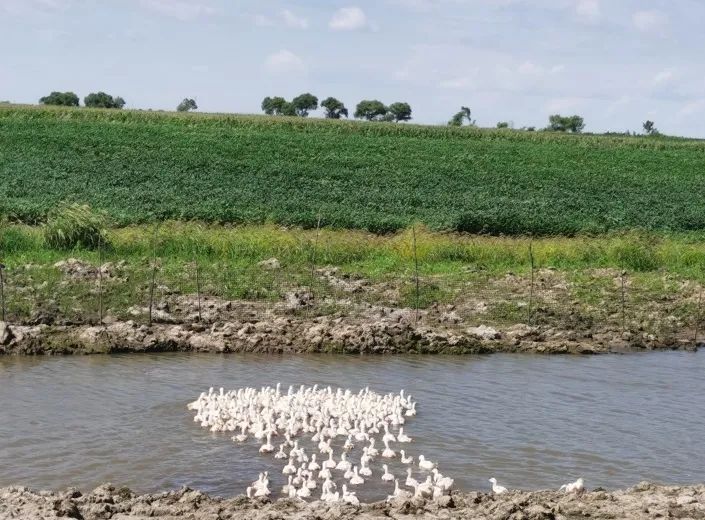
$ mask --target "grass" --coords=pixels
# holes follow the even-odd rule
[[[380,233],[399,231],[418,221],[430,229],[499,234],[567,235],[639,229],[675,233],[705,229],[705,214],[701,206],[705,196],[705,142],[661,137],[576,136],[512,131],[287,118],[4,106],[0,110],[0,214],[25,222],[42,222],[53,208],[64,202],[86,203],[107,213],[118,226],[165,220],[195,220],[212,223],[277,224],[314,228],[320,214],[324,227],[357,229]],[[619,253],[625,263],[643,264],[640,268],[650,268],[648,254],[632,250]],[[451,257],[455,250],[452,243],[443,246]]]
[[[277,257],[284,266],[302,270],[309,269],[313,260],[317,266],[332,265],[370,277],[408,273],[414,270],[411,228],[390,235],[378,235],[362,231],[326,229],[317,230],[264,225],[223,226],[189,222],[169,221],[151,225],[139,225],[107,229],[104,238],[111,246],[101,253],[106,261],[127,261],[148,263],[155,252],[164,266],[197,260],[204,263],[226,263],[232,266],[250,266],[272,257]],[[602,236],[552,237],[503,237],[435,232],[421,225],[416,225],[417,253],[421,271],[427,275],[448,275],[471,266],[475,270],[493,273],[524,272],[530,268],[529,247],[531,243],[536,267],[565,270],[611,268],[639,272],[662,271],[696,277],[705,272],[705,236],[695,233],[662,235],[631,232],[610,233]],[[71,256],[96,261],[98,253],[94,247],[77,247],[70,250],[49,248],[45,242],[42,227],[6,223],[0,226],[0,258],[8,264],[32,262],[49,263]]]
[[[0,262],[7,265],[5,290],[11,322],[20,322],[48,312],[74,323],[97,322],[99,303],[96,274],[69,279],[53,264],[71,257],[96,265],[101,261],[113,263],[112,276],[103,280],[102,307],[115,317],[147,322],[143,309],[148,303],[153,254],[158,258],[156,302],[196,293],[196,268],[199,272],[201,294],[213,297],[249,301],[266,309],[285,300],[286,292],[308,290],[316,295],[315,315],[352,312],[348,302],[410,308],[435,309],[439,315],[450,305],[465,319],[459,327],[482,323],[501,327],[524,322],[572,330],[590,331],[600,327],[622,327],[620,273],[625,272],[627,313],[624,320],[631,329],[675,336],[701,315],[696,296],[705,280],[705,241],[699,233],[661,235],[642,233],[613,233],[598,237],[555,237],[551,238],[497,237],[435,232],[421,225],[415,226],[420,280],[418,298],[415,286],[411,229],[383,236],[362,231],[289,229],[273,225],[227,226],[167,221],[157,225],[137,225],[106,230],[105,237],[111,246],[101,251],[80,246],[70,250],[48,248],[41,227],[12,224],[0,225]],[[367,283],[363,292],[346,292],[311,268],[336,267],[335,276],[345,281],[364,279]],[[534,254],[536,272],[531,307],[529,243]],[[281,269],[269,270],[257,264],[274,256],[281,262]]]

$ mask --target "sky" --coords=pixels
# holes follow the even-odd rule
[[[550,113],[579,114],[585,118],[587,132],[639,130],[646,119],[654,120],[658,129],[666,134],[705,137],[705,0],[119,0],[0,0],[0,100],[30,104],[54,90],[76,92],[81,98],[98,89],[125,98],[128,108],[174,109],[184,97],[195,97],[201,112],[259,113],[262,97],[279,95],[290,98],[304,92],[339,98],[352,110],[361,99],[378,99],[386,103],[405,101],[412,105],[414,123],[444,124],[462,106],[469,106],[479,126],[493,126],[503,120],[518,128],[525,126],[545,127]]]

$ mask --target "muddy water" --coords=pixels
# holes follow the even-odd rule
[[[187,485],[226,497],[242,492],[261,470],[270,469],[281,486],[281,462],[257,454],[258,444],[235,445],[226,434],[213,434],[197,426],[184,405],[210,386],[233,388],[274,383],[339,385],[356,389],[366,385],[378,391],[408,390],[419,402],[419,415],[408,422],[405,431],[415,439],[408,450],[440,462],[441,471],[455,478],[458,485],[466,489],[486,489],[489,476],[497,476],[506,486],[529,489],[553,487],[583,475],[590,486],[623,487],[645,480],[684,484],[705,481],[705,353],[661,353],[590,358],[499,355],[484,357],[380,357],[207,355],[179,354],[53,358],[0,358],[0,486],[18,483],[39,488],[61,488],[71,484],[87,489],[107,480],[145,493]],[[374,477],[374,492],[384,494],[387,489]],[[392,470],[401,475],[400,464]]]

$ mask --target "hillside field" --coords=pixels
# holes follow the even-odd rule
[[[0,106],[0,216],[31,223],[41,221],[49,210],[64,201],[85,202],[108,213],[118,226],[167,219],[213,222],[268,223],[313,227],[321,216],[323,226],[390,232],[420,221],[432,229],[500,234],[566,235],[638,228],[656,231],[705,230],[705,142],[673,138],[578,136],[536,132],[267,117]]]

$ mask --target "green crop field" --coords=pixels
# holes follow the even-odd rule
[[[705,230],[705,142],[686,139],[585,136],[393,124],[264,117],[0,106],[0,215],[27,222],[41,221],[48,211],[64,201],[84,202],[105,211],[120,225],[166,219],[248,223],[268,222],[312,227],[321,215],[323,225],[387,232],[421,221],[432,229],[511,234],[565,234],[639,228],[662,231]]]

